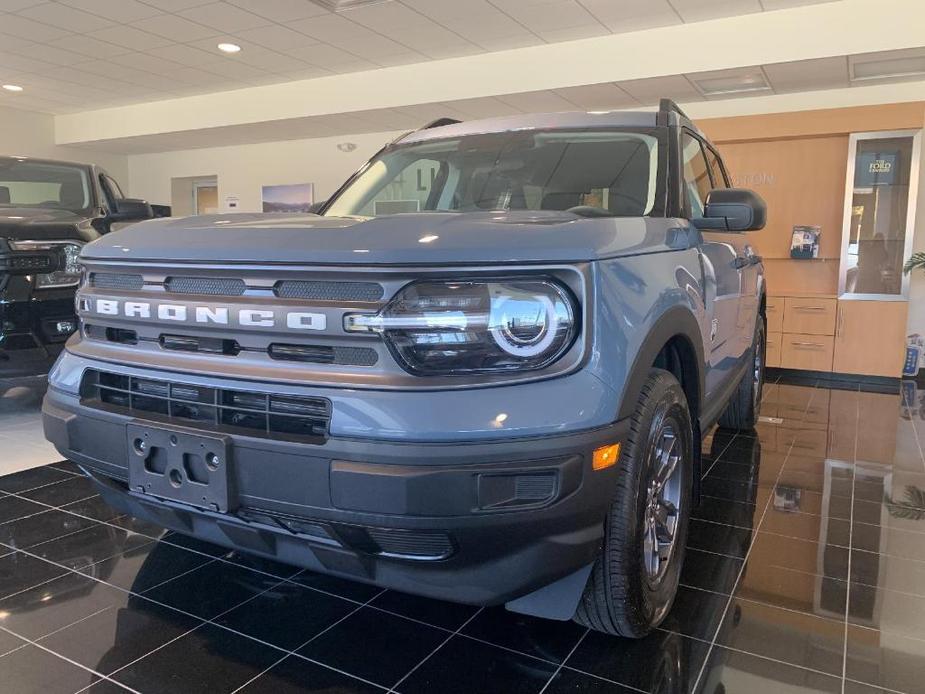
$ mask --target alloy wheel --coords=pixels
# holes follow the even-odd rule
[[[658,586],[666,574],[677,543],[680,517],[682,489],[681,484],[683,447],[677,424],[666,417],[658,426],[651,451],[644,517],[643,555],[646,578],[652,587]]]

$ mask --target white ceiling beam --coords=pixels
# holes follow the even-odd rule
[[[56,116],[57,144],[92,144],[112,140],[223,127],[250,126],[285,120],[428,103],[636,79],[922,46],[921,26],[925,26],[925,4],[918,0],[844,0],[836,2],[560,43],[236,90]]]

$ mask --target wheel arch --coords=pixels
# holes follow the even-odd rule
[[[691,311],[681,306],[675,306],[664,312],[649,331],[639,349],[628,374],[623,391],[618,419],[632,416],[651,367],[664,368],[678,377],[689,403],[695,422],[702,409],[705,385],[704,367],[705,363],[703,343],[699,324]]]

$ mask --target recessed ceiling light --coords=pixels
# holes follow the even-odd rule
[[[316,5],[333,12],[341,12],[368,6],[382,4],[393,0],[312,0]]]
[[[3,84],[2,87],[5,90],[13,92],[23,92],[23,87],[18,85],[12,84]]]
[[[763,91],[770,91],[771,87],[760,73],[749,73],[745,74],[720,77],[699,79],[692,74],[691,78],[695,85],[704,96],[710,96]]]
[[[894,78],[917,77],[925,74],[925,56],[920,57],[905,57],[852,63],[851,79],[855,82],[859,81]]]
[[[228,42],[218,43],[217,47],[220,51],[231,54],[239,52],[242,50],[241,46],[233,43]]]

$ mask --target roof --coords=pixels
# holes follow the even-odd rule
[[[432,140],[506,131],[587,128],[640,127],[655,127],[657,123],[657,112],[610,111],[606,112],[577,112],[569,112],[517,115],[474,120],[427,128],[412,132],[398,139],[398,143],[407,144]]]
[[[16,155],[0,155],[0,163],[15,161],[25,161],[42,164],[60,165],[81,167],[86,168],[90,168],[94,164],[83,162],[76,162],[65,160],[59,160],[36,157]]]

